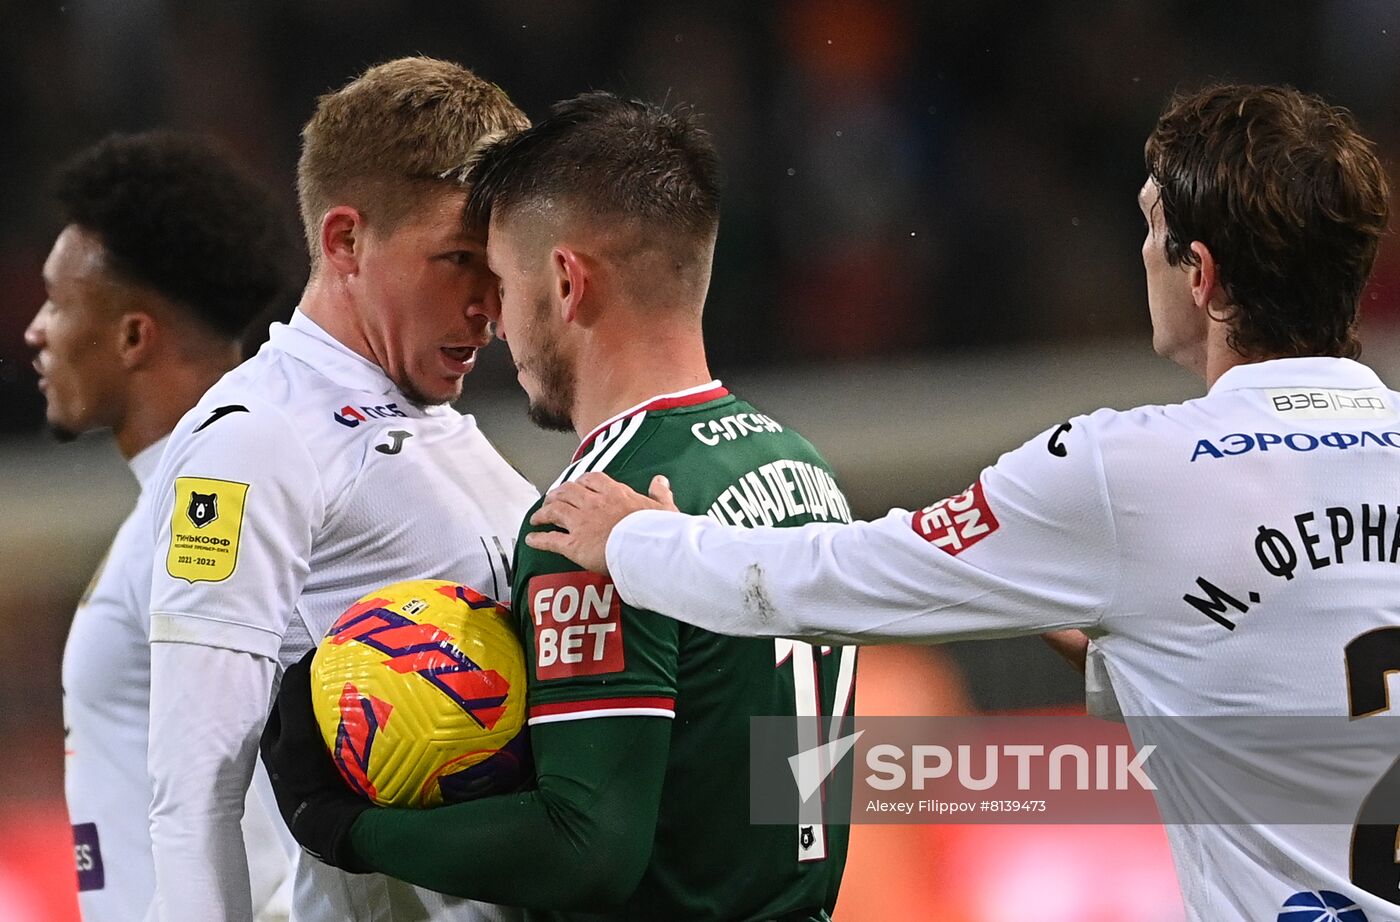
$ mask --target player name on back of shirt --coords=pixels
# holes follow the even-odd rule
[[[793,517],[810,515],[813,521],[849,522],[852,518],[848,502],[830,474],[818,467],[803,461],[780,459],[762,465],[748,472],[724,489],[706,511],[706,515],[724,524],[748,527],[778,525]]]

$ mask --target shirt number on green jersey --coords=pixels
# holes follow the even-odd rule
[[[794,690],[798,751],[803,752],[823,744],[822,717],[831,716],[830,738],[834,740],[841,736],[852,698],[857,648],[850,646],[817,648],[806,642],[777,637],[775,644],[775,665],[780,669],[790,664]],[[824,811],[825,788],[801,806],[799,813],[800,821],[797,827],[797,857],[800,862],[820,861],[827,857]],[[835,654],[840,658],[830,715],[823,715],[820,663],[818,657]],[[823,767],[826,775],[832,767]]]

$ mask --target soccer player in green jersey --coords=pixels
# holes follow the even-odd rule
[[[527,520],[518,546],[512,594],[529,665],[529,729],[537,767],[538,789],[422,811],[373,808],[349,794],[331,769],[310,717],[304,665],[290,669],[263,745],[285,815],[296,837],[315,854],[344,868],[381,871],[438,891],[535,910],[532,919],[649,920],[822,920],[830,918],[845,860],[848,827],[805,816],[791,826],[749,823],[749,718],[766,715],[795,716],[793,741],[819,742],[797,727],[827,725],[819,717],[852,713],[856,650],[783,641],[730,639],[626,606],[608,580],[582,571],[564,558],[526,547]],[[710,376],[700,327],[718,222],[717,158],[707,136],[687,115],[597,92],[558,104],[549,119],[490,148],[473,170],[470,213],[489,228],[487,258],[501,281],[498,334],[508,342],[537,424],[578,433],[582,442],[557,482],[601,472],[643,490],[659,475],[675,475],[679,507],[737,526],[849,521],[849,509],[825,462],[805,439],[731,394]],[[849,773],[838,771],[829,783],[849,787]]]

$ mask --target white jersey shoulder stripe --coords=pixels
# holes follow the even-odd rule
[[[584,466],[589,470],[604,471],[640,429],[647,415],[644,411],[631,417],[627,420],[624,428],[610,444],[606,451],[597,459],[596,463]]]
[[[569,465],[551,485],[551,491],[564,483],[574,481],[583,474],[595,470],[603,470],[632,438],[641,427],[646,415],[644,412],[615,422],[601,435],[595,440],[588,453],[577,461]]]
[[[640,411],[651,409],[661,409],[698,403],[724,396],[729,393],[717,379],[704,384],[694,386],[677,392],[655,396],[615,415],[596,426],[580,443],[580,447],[587,445],[604,429],[610,428],[620,421]]]
[[[588,452],[581,457],[571,462],[551,485],[549,489],[551,490],[573,479],[576,473],[581,473],[588,463],[604,451],[608,443],[620,427],[615,423],[598,436],[590,446]]]

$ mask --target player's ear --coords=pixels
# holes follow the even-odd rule
[[[551,254],[556,301],[559,307],[561,318],[567,323],[575,322],[589,281],[589,275],[583,260],[578,252],[567,246],[560,245],[554,248]]]
[[[337,205],[326,211],[321,220],[319,242],[321,259],[331,266],[341,275],[352,275],[357,272],[362,249],[363,236],[365,228],[363,218],[356,208],[346,205]]]
[[[1190,281],[1193,301],[1199,309],[1209,309],[1214,301],[1222,294],[1219,284],[1219,276],[1218,267],[1208,247],[1200,241],[1193,241],[1190,245],[1190,249],[1197,259],[1197,265],[1190,268]]]
[[[154,351],[158,334],[157,325],[152,315],[143,311],[131,311],[122,315],[118,321],[114,333],[116,340],[116,353],[123,369],[128,371],[140,367],[149,361]]]

